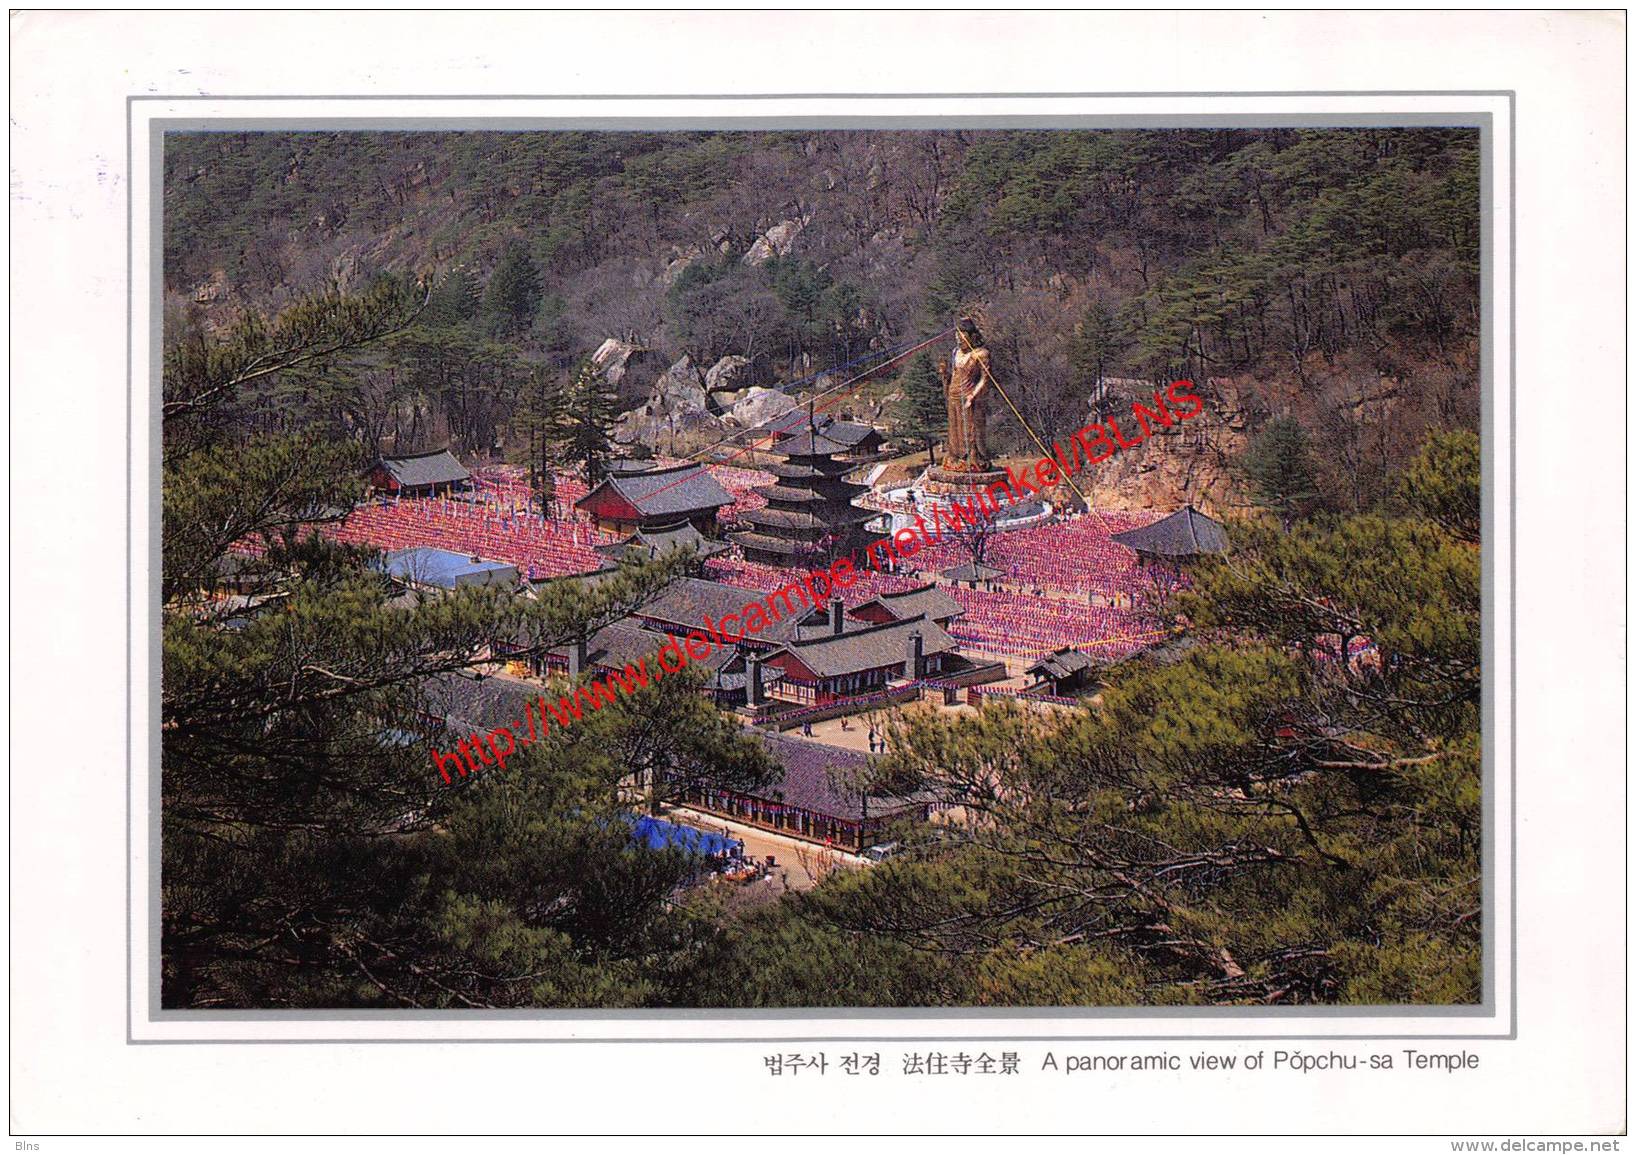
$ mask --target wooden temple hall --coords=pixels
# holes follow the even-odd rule
[[[471,487],[471,475],[448,450],[448,448],[418,454],[381,457],[368,470],[367,479],[374,490],[399,497],[420,498],[467,492]]]
[[[885,837],[890,823],[907,818],[925,819],[932,808],[927,800],[870,795],[853,784],[863,778],[869,761],[863,753],[771,734],[760,735],[779,770],[769,786],[753,794],[695,786],[684,796],[687,805],[731,819],[844,850],[859,851]]]
[[[592,516],[600,530],[625,535],[673,535],[686,524],[705,537],[716,537],[718,511],[733,503],[732,495],[701,465],[688,464],[664,468],[613,462],[608,475],[574,505]]]

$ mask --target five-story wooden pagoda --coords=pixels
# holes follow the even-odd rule
[[[767,499],[767,505],[739,515],[751,528],[727,535],[741,546],[747,560],[780,567],[829,565],[834,559],[862,550],[879,537],[863,527],[882,514],[851,503],[870,487],[845,480],[845,474],[858,466],[857,456],[870,453],[881,444],[880,434],[874,428],[831,419],[821,424],[809,414],[809,420],[770,449],[784,460],[762,467],[775,476],[775,483],[754,490]]]

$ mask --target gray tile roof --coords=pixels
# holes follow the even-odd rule
[[[1227,537],[1224,526],[1188,504],[1177,512],[1149,525],[1111,535],[1112,539],[1136,551],[1166,557],[1187,557],[1227,551]]]
[[[825,419],[821,418],[818,425],[819,432],[827,439],[854,449],[871,441],[881,441],[880,433],[871,425],[846,421],[834,418]]]
[[[1054,680],[1063,679],[1101,664],[1094,661],[1087,655],[1070,647],[1063,647],[1044,657],[1025,671],[1030,674],[1038,674]]]
[[[705,537],[689,522],[684,520],[671,525],[639,529],[628,538],[620,542],[593,547],[599,552],[612,557],[631,555],[641,557],[655,557],[677,548],[692,547],[702,560],[731,548],[728,544]]]
[[[793,487],[775,484],[755,488],[755,492],[765,497],[769,500],[790,503],[806,503],[821,502],[827,500],[825,496],[814,489]]]
[[[856,507],[838,508],[831,506],[824,509],[821,514],[764,506],[743,512],[742,518],[745,522],[757,526],[784,529],[821,531],[838,526],[863,524],[880,516],[878,511]]]
[[[769,593],[699,578],[688,577],[674,582],[634,612],[635,616],[675,625],[686,630],[702,629],[705,617],[719,623],[726,615],[737,615],[742,619],[746,607],[753,604],[765,607]],[[775,643],[794,636],[799,623],[812,612],[810,607],[801,607],[801,600],[792,597],[791,605],[797,612],[782,616],[752,638],[765,643]]]
[[[1175,635],[1131,653],[1113,663],[1119,665],[1147,663],[1162,666],[1173,665],[1185,659],[1200,644],[1196,635],[1190,634]]]
[[[587,648],[587,662],[590,667],[612,666],[619,668],[646,660],[652,666],[658,649],[668,641],[666,635],[645,628],[639,621],[627,618],[604,627],[591,636]],[[548,652],[558,659],[566,660],[569,647],[555,647]]]
[[[832,817],[857,822],[866,815],[879,818],[921,805],[913,799],[871,796],[866,801],[861,793],[838,783],[836,779],[859,775],[868,763],[867,756],[858,752],[765,732],[762,737],[781,772],[773,785],[759,792],[757,796]]]
[[[441,450],[407,456],[381,458],[381,464],[401,486],[418,488],[426,486],[457,483],[469,480],[471,475],[446,448]]]
[[[539,686],[500,674],[476,677],[451,673],[430,678],[422,690],[427,710],[446,719],[448,725],[457,735],[504,726],[527,733],[524,705],[544,692]]]
[[[731,540],[749,550],[759,550],[787,555],[791,557],[813,555],[819,552],[815,543],[803,542],[750,531],[737,531],[728,534]]]
[[[848,452],[852,446],[844,442],[831,439],[821,432],[814,436],[811,431],[805,430],[778,442],[773,448],[774,452],[796,458],[806,458],[834,456]]]
[[[860,773],[869,761],[862,753],[758,730],[757,734],[779,768],[772,784],[756,792],[757,797],[856,822],[865,816],[883,817],[922,805],[920,800],[878,796],[867,798],[835,780]],[[454,738],[506,725],[516,734],[527,734],[524,706],[546,692],[540,686],[497,674],[478,679],[450,674],[431,679],[424,692],[428,710],[447,719]]]
[[[736,648],[724,649],[719,648],[712,651],[707,659],[699,663],[694,663],[709,672],[704,684],[709,688],[721,691],[734,691],[744,689],[748,680],[747,663],[743,652]],[[764,689],[769,689],[783,679],[784,673],[776,667],[761,662],[760,669],[760,681]]]
[[[837,463],[831,463],[833,467],[827,470],[816,469],[804,462],[783,461],[764,464],[758,468],[779,478],[790,480],[814,480],[830,478],[844,475],[850,467]]]
[[[606,488],[620,495],[645,517],[686,514],[723,507],[732,503],[733,497],[701,465],[683,465],[640,472],[611,474],[585,497],[576,502],[576,507],[582,507],[598,492]]]
[[[846,421],[831,414],[819,414],[810,421],[806,413],[796,409],[781,414],[747,431],[758,438],[775,437],[774,451],[781,452],[785,451],[784,441],[810,434],[814,427],[823,439],[840,447],[843,452],[880,442],[882,438],[878,430],[869,424]]]
[[[928,656],[957,650],[958,645],[943,629],[922,615],[911,618],[854,629],[840,635],[788,641],[776,653],[788,652],[821,677],[831,677],[904,664],[907,648],[907,636],[915,630],[921,634],[923,655]]]
[[[861,609],[869,605],[879,605],[894,616],[900,619],[924,615],[934,621],[941,621],[963,615],[965,611],[962,605],[945,590],[932,583],[918,588],[894,593],[883,593],[856,608]]]

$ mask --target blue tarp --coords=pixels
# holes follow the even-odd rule
[[[633,843],[657,850],[670,846],[704,856],[742,853],[743,843],[720,834],[706,832],[649,816],[634,818],[632,833]]]

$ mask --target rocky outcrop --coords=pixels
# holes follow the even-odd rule
[[[615,440],[623,444],[640,443],[658,447],[661,438],[702,429],[721,430],[727,428],[722,419],[711,411],[703,377],[689,355],[685,355],[660,374],[645,404],[626,413],[615,425]]]
[[[702,375],[689,354],[685,354],[661,375],[654,386],[653,398],[665,400],[676,407],[706,409],[708,400]]]
[[[696,246],[683,252],[666,262],[664,270],[659,279],[661,283],[666,289],[670,288],[688,267],[700,259],[703,254]]]
[[[796,408],[796,403],[785,394],[777,390],[753,387],[731,407],[731,417],[734,422],[745,428],[755,427]]]
[[[663,364],[654,352],[644,347],[616,338],[608,338],[593,354],[590,361],[600,369],[606,383],[615,390],[620,401],[627,406],[639,403],[651,393]]]
[[[194,301],[201,304],[210,304],[222,299],[229,291],[228,283],[225,271],[218,269],[212,272],[210,279],[195,286],[192,293]]]
[[[591,355],[591,362],[601,370],[603,378],[609,385],[616,387],[620,385],[634,361],[639,362],[648,356],[648,350],[616,338],[609,338]]]
[[[359,280],[359,262],[356,252],[346,252],[334,258],[331,264],[330,280],[341,293],[352,292]]]
[[[721,357],[704,375],[704,388],[711,394],[746,389],[751,383],[752,362],[747,358],[735,355]]]
[[[725,254],[731,251],[730,239],[723,232],[712,235],[709,247],[696,244],[672,249],[670,258],[665,261],[664,269],[659,278],[663,286],[668,290],[688,267],[702,260],[715,259],[717,254]]]
[[[1166,428],[1155,428],[1139,447],[1083,471],[1075,479],[1099,509],[1170,511],[1189,501],[1213,513],[1235,507],[1234,496],[1239,485],[1231,465],[1245,447],[1245,391],[1240,381],[1226,377],[1210,379],[1199,391],[1207,403],[1204,413]],[[1123,395],[1111,400],[1109,412],[1125,427],[1131,399],[1140,400],[1153,391],[1150,382],[1119,379],[1116,386]]]
[[[783,221],[769,229],[754,241],[741,259],[743,264],[754,267],[764,264],[775,257],[787,256],[792,249],[795,241],[804,226],[804,221],[792,219]]]

